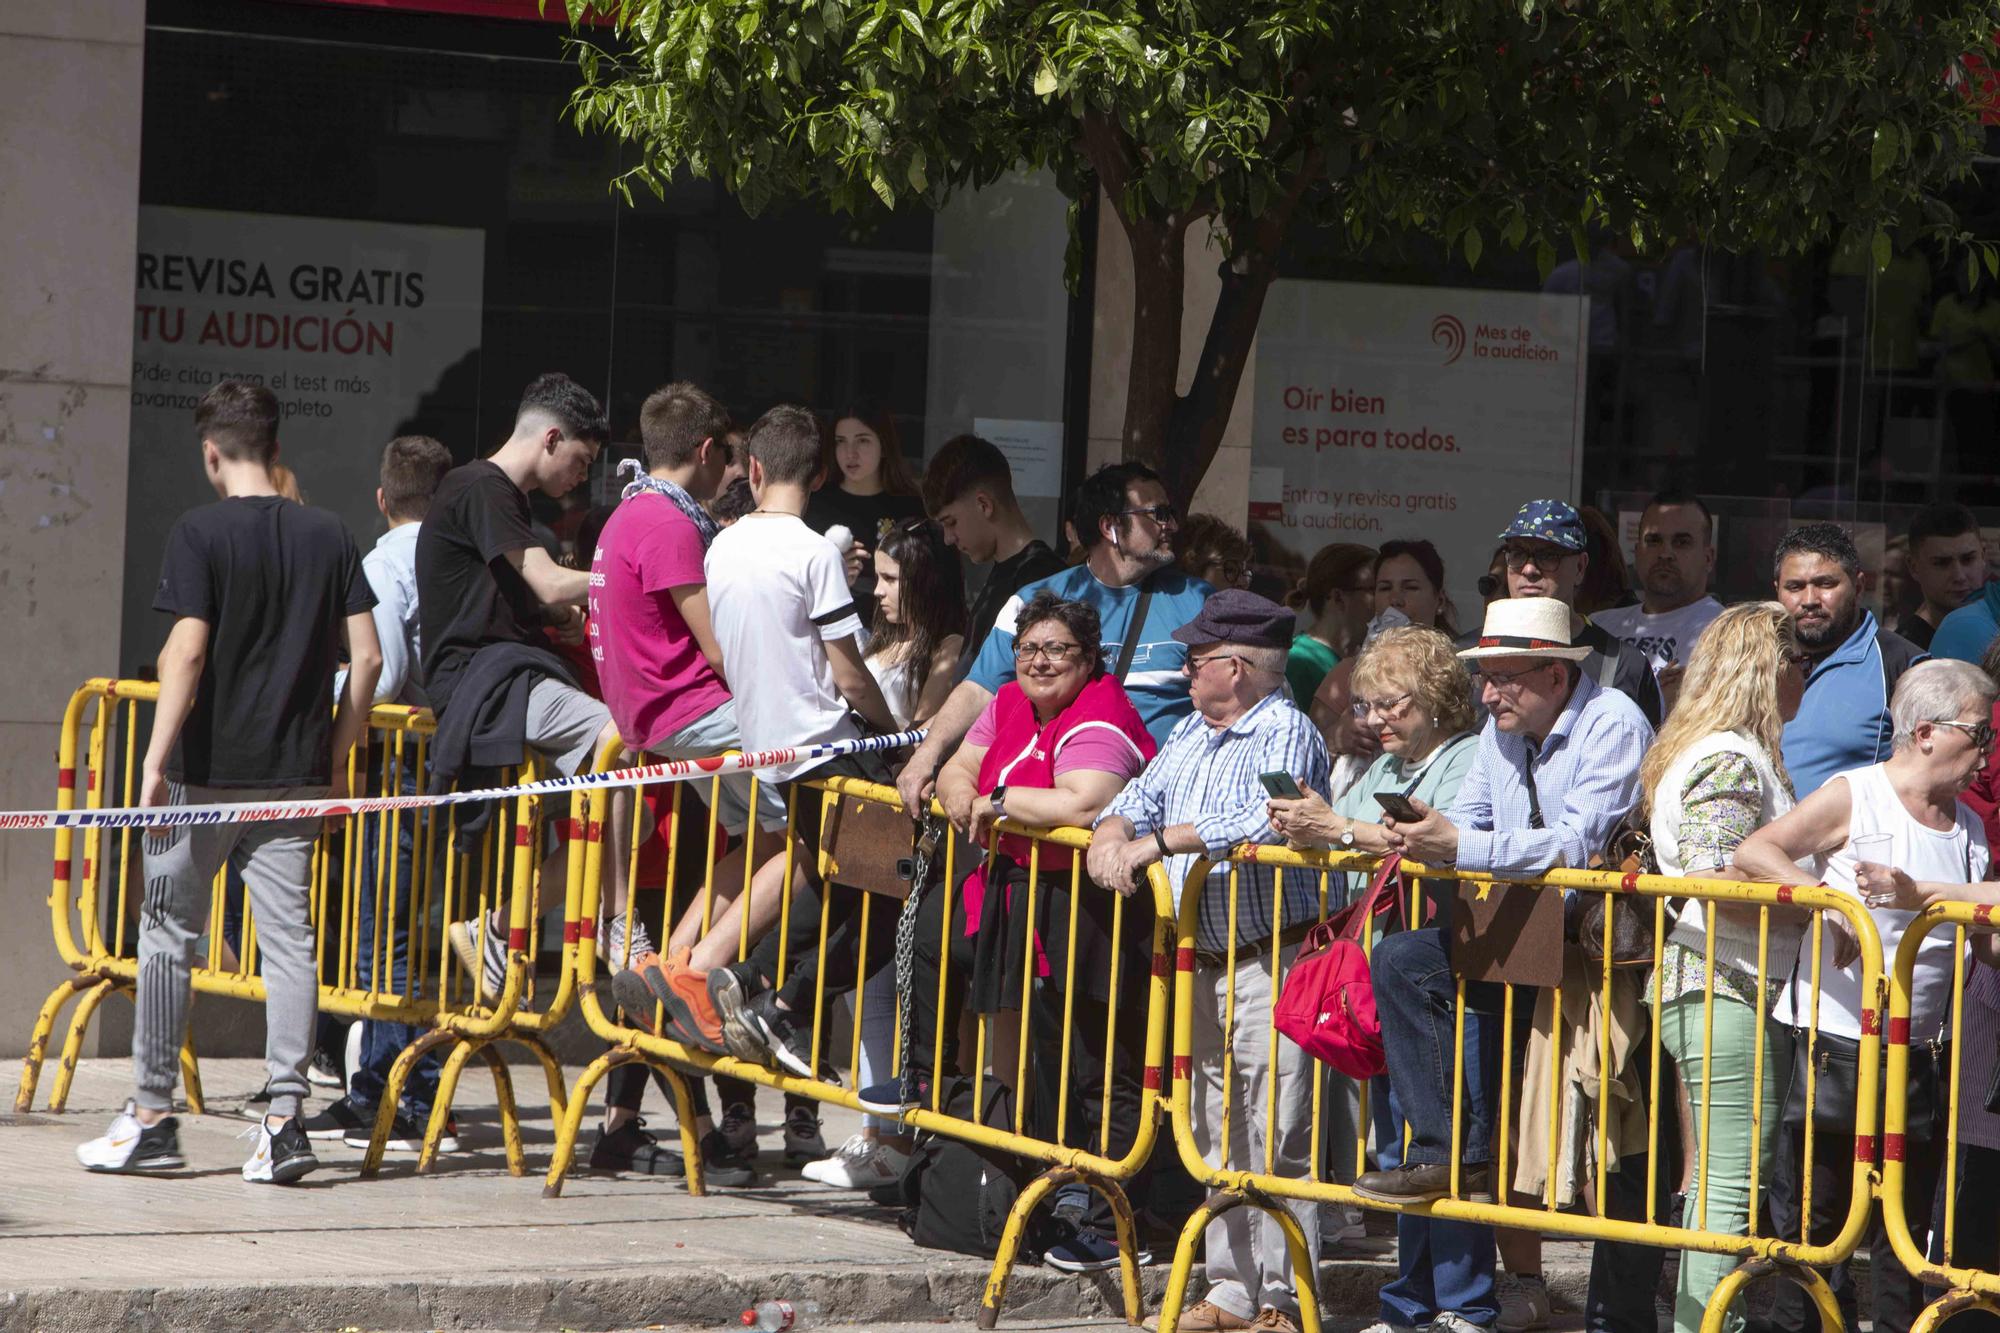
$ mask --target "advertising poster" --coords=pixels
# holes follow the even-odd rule
[[[1378,545],[1393,538],[1427,538],[1442,555],[1461,630],[1478,625],[1481,605],[1476,589],[1503,528],[1519,505],[1532,498],[1577,499],[1582,449],[1588,298],[1568,295],[1308,281],[1279,281],[1270,290],[1259,331],[1254,403],[1249,532],[1261,563],[1301,573],[1313,553],[1332,542]]]
[[[280,461],[294,471],[308,503],[339,513],[365,552],[383,528],[374,503],[382,448],[444,390],[447,378],[474,382],[481,335],[484,235],[474,230],[160,207],[140,208],[122,662],[127,670],[152,661],[166,626],[150,606],[165,537],[181,512],[215,498],[202,472],[192,412],[203,394],[221,378],[249,379],[271,388],[280,403]],[[461,455],[475,442],[444,440]]]

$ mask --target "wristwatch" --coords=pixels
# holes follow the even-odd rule
[[[1007,817],[1004,807],[1007,786],[1003,783],[996,786],[990,794],[990,801],[995,816],[1003,819]]]
[[[1340,834],[1337,840],[1341,849],[1351,851],[1356,847],[1357,843],[1352,821]]]
[[[1165,840],[1163,829],[1156,828],[1153,835],[1163,860],[1173,856]]]

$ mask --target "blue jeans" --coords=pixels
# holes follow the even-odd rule
[[[1412,1164],[1441,1165],[1451,1162],[1453,1079],[1459,1053],[1456,1044],[1457,987],[1443,930],[1435,927],[1389,934],[1376,945],[1371,968],[1389,1078],[1398,1105],[1412,1132],[1406,1159]],[[1500,1055],[1502,987],[1492,982],[1466,984],[1465,1037],[1471,1056],[1464,1080],[1459,1160],[1468,1167],[1491,1162]]]
[[[1442,1313],[1451,1312],[1480,1327],[1491,1327],[1497,1319],[1498,1307],[1495,1291],[1496,1247],[1491,1226],[1408,1214],[1398,1215],[1398,1275],[1380,1290],[1380,1319],[1394,1326],[1422,1328]],[[1378,1167],[1386,1170],[1401,1164],[1401,1112],[1393,1085],[1388,1092],[1388,1146],[1376,1154]]]
[[[385,896],[384,943],[388,951],[389,973],[385,990],[397,995],[406,994],[409,974],[409,912],[415,885],[415,845],[422,812],[406,811],[364,819],[357,890],[358,983],[364,987],[376,987],[377,942],[376,933],[377,873],[385,824],[393,817],[397,826],[390,889]],[[374,1108],[379,1103],[394,1064],[402,1050],[425,1033],[429,1027],[393,1021],[364,1020],[359,1061],[349,1084],[349,1097],[358,1108]],[[434,1101],[442,1062],[432,1051],[419,1059],[404,1083],[400,1108],[418,1119],[428,1118]],[[399,784],[402,794],[415,794],[420,788],[414,766],[406,764]],[[434,868],[441,866],[441,856],[432,856]]]

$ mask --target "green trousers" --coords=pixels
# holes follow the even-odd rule
[[[1714,1000],[1709,1063],[1703,1067],[1705,997],[1698,992],[1663,1003],[1658,1016],[1663,1049],[1671,1053],[1688,1094],[1696,1153],[1682,1224],[1689,1229],[1746,1236],[1750,1230],[1752,1155],[1756,1156],[1759,1197],[1768,1192],[1779,1111],[1792,1066],[1792,1038],[1789,1029],[1760,1017],[1750,1005],[1718,993]],[[1674,1308],[1675,1333],[1696,1333],[1713,1289],[1740,1261],[1731,1256],[1684,1250],[1681,1256]],[[1764,1029],[1762,1096],[1755,1096],[1756,1031],[1760,1022]],[[1739,1306],[1727,1314],[1725,1333],[1744,1333],[1746,1321]],[[1752,1101],[1761,1102],[1761,1120],[1753,1143]],[[1706,1109],[1706,1143],[1702,1131]]]

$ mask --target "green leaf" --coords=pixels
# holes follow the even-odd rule
[[[739,41],[747,41],[757,32],[760,21],[760,15],[754,9],[741,15],[736,22],[736,30]]]
[[[1886,231],[1878,229],[1874,233],[1871,249],[1874,266],[1878,272],[1887,270],[1893,256],[1893,247],[1891,239]]]
[[[1895,122],[1884,121],[1877,128],[1870,157],[1871,179],[1880,179],[1895,163],[1900,153],[1902,138],[1901,130]]]
[[[1463,239],[1463,247],[1468,267],[1476,267],[1483,250],[1483,241],[1479,229],[1475,226],[1467,229]]]
[[[880,172],[876,171],[871,174],[869,182],[873,190],[886,206],[893,208],[895,203],[895,197],[893,188],[888,181]]]
[[[1052,67],[1045,60],[1037,71],[1033,84],[1033,92],[1040,97],[1047,98],[1056,92],[1058,85],[1057,77]]]
[[[907,178],[912,189],[920,194],[927,192],[928,183],[925,171],[926,160],[924,154],[920,151],[914,155],[907,168]]]

